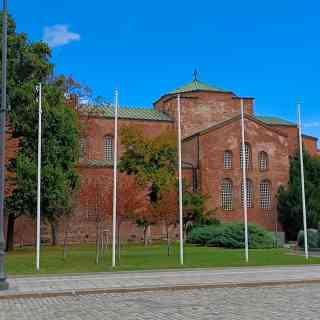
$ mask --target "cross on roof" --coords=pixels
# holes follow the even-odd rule
[[[198,76],[198,72],[197,69],[195,69],[193,74],[194,78],[193,81],[198,81],[198,78],[197,80]]]

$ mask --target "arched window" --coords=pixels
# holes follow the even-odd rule
[[[231,151],[227,150],[224,153],[224,169],[232,169],[233,163],[233,155]]]
[[[220,195],[221,207],[226,211],[232,211],[233,209],[233,184],[231,179],[224,179],[221,184]]]
[[[260,207],[265,210],[271,210],[272,206],[272,197],[271,188],[271,184],[269,180],[263,180],[260,184]]]
[[[245,160],[245,166],[247,169],[251,167],[251,148],[249,144],[247,143],[245,143],[245,157],[244,162]],[[240,167],[243,168],[243,153],[242,142],[240,145]]]
[[[104,159],[110,161],[114,160],[113,159],[113,137],[111,136],[106,136],[104,142]]]
[[[87,146],[87,142],[85,138],[80,138],[79,153],[79,159],[80,161],[85,159],[86,158]]]
[[[252,208],[253,206],[253,188],[252,181],[249,179],[246,180],[247,198],[247,208]],[[241,184],[241,205],[243,208],[244,204],[244,190],[243,181]]]
[[[266,152],[262,151],[260,153],[259,151],[258,158],[259,167],[260,171],[267,171],[268,169],[269,163],[268,154]]]

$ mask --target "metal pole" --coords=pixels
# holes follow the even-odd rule
[[[4,265],[5,255],[4,250],[5,250],[4,227],[4,208],[5,186],[5,159],[6,161],[5,153],[6,131],[6,119],[7,97],[7,31],[7,1],[3,0],[3,11],[2,42],[2,80],[0,120],[0,186],[0,290],[5,290],[9,287],[6,277]]]
[[[41,150],[42,128],[42,85],[40,82],[38,86],[37,86],[39,103],[38,114],[38,162],[37,183],[37,229],[36,250],[36,271],[39,272],[40,270],[40,241],[41,233],[40,235],[41,217],[40,213],[41,205]]]
[[[306,210],[305,191],[304,170],[303,148],[302,136],[301,119],[301,113],[300,109],[301,107],[299,101],[297,105],[298,113],[298,118],[299,136],[299,140],[300,158],[301,178],[302,197],[303,215],[303,219],[304,237],[305,257],[307,259],[309,259],[308,244],[307,225]]]
[[[178,94],[177,98],[177,102],[178,124],[178,166],[179,188],[179,218],[180,240],[180,264],[183,265],[184,263],[184,245],[183,240],[183,211],[182,194],[183,190],[182,181],[182,161],[181,140],[181,113],[180,98],[180,94]]]
[[[117,151],[118,129],[118,90],[115,90],[115,103],[114,110],[115,108],[114,117],[115,121],[114,126],[114,157],[113,155],[114,160],[113,167],[114,167],[113,172],[113,227],[112,254],[112,267],[116,267],[116,238],[117,214],[116,216],[117,208]]]
[[[247,190],[246,169],[246,165],[245,144],[245,140],[244,119],[244,110],[243,99],[241,99],[241,122],[242,142],[242,163],[243,183],[243,191],[244,197],[243,201],[244,215],[245,238],[245,257],[247,263],[249,261],[248,238],[248,234],[247,203]]]

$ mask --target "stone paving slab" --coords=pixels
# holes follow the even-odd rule
[[[0,320],[127,320],[302,320],[319,320],[319,312],[320,284],[313,285],[295,285],[276,287],[200,289],[177,291],[117,293],[56,297],[0,300]]]
[[[0,299],[28,296],[50,296],[59,295],[112,292],[139,291],[166,289],[178,289],[220,287],[270,285],[280,284],[320,282],[320,266],[301,266],[297,267],[261,267],[213,269],[174,270],[160,271],[136,272],[123,272],[119,273],[113,272],[91,274],[75,275],[49,276],[23,277],[9,278],[10,289],[5,291],[0,291]]]

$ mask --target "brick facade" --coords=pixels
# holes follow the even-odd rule
[[[227,222],[243,220],[240,197],[240,188],[242,176],[240,165],[240,145],[241,141],[240,112],[240,104],[241,98],[229,91],[192,89],[179,92],[181,96],[181,116],[183,135],[182,155],[183,159],[184,175],[194,188],[209,196],[207,210],[215,210],[218,218]],[[276,197],[278,186],[287,184],[289,171],[289,156],[295,152],[298,145],[298,130],[294,124],[272,123],[266,123],[255,117],[253,98],[243,98],[245,111],[245,138],[251,149],[251,165],[248,171],[248,178],[252,181],[253,193],[253,207],[248,209],[248,218],[249,222],[258,224],[270,230],[281,229],[277,222]],[[112,163],[104,161],[104,137],[114,135],[114,122],[112,117],[94,114],[84,115],[79,110],[83,131],[82,138],[85,143],[85,150],[84,159],[80,163],[78,168],[81,178],[81,192],[75,208],[73,217],[69,224],[69,240],[74,243],[95,242],[96,228],[96,222],[85,202],[87,198],[93,199],[96,195],[90,186],[93,181],[103,180],[110,192],[112,188]],[[122,117],[119,121],[119,131],[124,126],[133,126],[142,130],[143,134],[151,137],[176,128],[176,93],[171,93],[163,96],[154,103],[154,110],[159,113],[155,119],[150,118]],[[34,230],[33,223],[24,218],[19,218],[16,224],[16,244],[32,243],[34,239]],[[221,208],[221,182],[228,177],[233,184],[232,210],[226,211]],[[132,241],[142,241],[142,230],[131,223],[125,221],[122,225],[121,237],[125,240]],[[271,185],[272,202],[270,210],[262,209],[260,203],[260,183],[265,180],[269,181]],[[311,154],[315,156],[319,155],[316,138],[304,135],[304,145]],[[258,155],[263,150],[268,156],[268,170],[260,171],[258,164]],[[224,169],[224,153],[228,149],[232,154],[232,169]],[[152,237],[159,240],[163,235],[162,226],[152,226]],[[111,217],[103,227],[107,238],[111,239]],[[79,111],[77,100],[71,97],[66,104]],[[65,228],[62,221],[59,230],[59,240],[63,240]],[[119,158],[124,150],[119,144]],[[48,235],[44,226],[44,240]],[[119,174],[119,181],[125,176]]]

